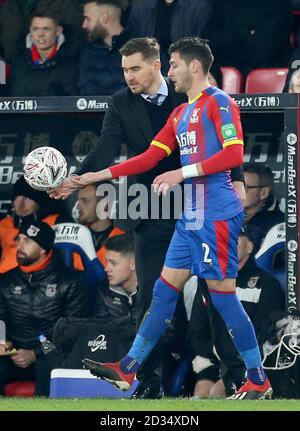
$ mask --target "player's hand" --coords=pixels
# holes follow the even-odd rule
[[[158,195],[163,194],[163,196],[166,196],[170,188],[171,187],[182,182],[183,181],[183,177],[181,168],[176,170],[167,172],[160,175],[155,178],[153,182],[154,186],[154,190]]]
[[[66,199],[75,191],[80,187],[72,181],[72,177],[68,178],[66,178],[60,186],[52,190],[48,191],[48,194],[50,198],[57,199],[61,199],[65,200]]]
[[[7,342],[3,341],[0,341],[0,356],[4,354],[9,350],[9,346]]]
[[[80,176],[75,176],[72,178],[72,182],[79,188],[84,187],[91,184],[111,179],[112,177],[111,173],[109,169],[105,169],[97,172],[89,172],[84,174]]]
[[[25,349],[19,349],[11,358],[15,365],[21,368],[26,368],[31,364],[35,362],[36,362],[36,356],[33,350]]]

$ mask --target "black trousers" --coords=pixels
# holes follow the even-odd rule
[[[6,356],[0,357],[0,395],[4,395],[4,384],[11,383],[17,381],[27,381],[34,380],[36,383],[36,388],[35,395],[40,396],[49,396],[50,390],[50,381],[51,367],[47,359],[44,355],[40,355],[37,359],[36,363],[32,364],[26,368],[21,368],[15,365],[11,358]]]
[[[159,277],[163,267],[167,250],[175,228],[175,221],[165,220],[148,220],[143,222],[135,231],[134,235],[135,247],[135,259],[138,284],[138,293],[137,302],[138,312],[137,323],[139,328],[145,313],[149,308],[151,303],[153,289],[155,282]],[[156,385],[160,386],[162,378],[162,364],[163,346],[161,341],[159,341],[141,368],[138,373],[138,379],[146,384]]]

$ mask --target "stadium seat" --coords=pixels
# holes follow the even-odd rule
[[[267,234],[260,248],[256,254],[255,258],[257,266],[261,268],[270,273],[278,279],[282,286],[285,290],[285,262],[284,258],[285,252],[285,223],[279,223],[271,228]]]
[[[4,388],[4,396],[9,397],[33,397],[35,393],[35,382],[33,381],[19,381],[11,383],[5,385]]]
[[[245,85],[245,93],[282,93],[286,80],[288,69],[286,68],[262,68],[260,69],[254,69],[247,75]]]
[[[242,92],[243,90],[243,81],[244,81],[242,73],[237,69],[234,67],[221,67],[222,79],[222,88],[226,93],[231,94],[238,94]]]

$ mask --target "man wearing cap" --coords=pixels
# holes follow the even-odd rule
[[[43,396],[49,396],[49,387],[51,366],[42,352],[38,336],[44,335],[51,340],[52,329],[57,320],[62,317],[87,317],[86,298],[86,293],[77,276],[72,270],[62,266],[62,260],[54,254],[53,248],[55,233],[46,223],[24,218],[17,239],[17,257],[18,267],[7,272],[0,277],[0,319],[6,321],[7,337],[6,345],[0,345],[0,394],[3,394],[4,384],[19,380],[36,380],[36,395]],[[12,353],[12,349],[16,349],[16,353]]]
[[[23,176],[21,176],[13,186],[12,199],[13,214],[4,216],[0,222],[0,273],[4,273],[9,270],[15,268],[18,264],[16,256],[16,244],[15,240],[19,232],[19,227],[23,217],[26,217],[30,215],[35,219],[42,220],[51,226],[58,222],[68,221],[67,217],[60,215],[57,210],[59,207],[54,208],[53,204],[53,200],[49,199],[46,193],[33,189],[28,185]]]

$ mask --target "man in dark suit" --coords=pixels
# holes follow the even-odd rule
[[[111,104],[104,118],[100,139],[96,147],[86,158],[76,174],[80,175],[86,172],[94,172],[108,167],[120,153],[122,143],[126,144],[129,157],[142,153],[148,148],[151,141],[158,131],[162,128],[173,109],[180,104],[186,101],[185,96],[176,94],[171,83],[162,77],[158,42],[153,38],[138,38],[129,40],[120,50],[122,57],[122,67],[128,88],[113,95]],[[151,303],[153,286],[162,269],[166,254],[175,226],[176,219],[173,213],[169,219],[150,219],[147,214],[145,219],[139,219],[134,225],[135,257],[139,289],[138,298],[138,325],[140,324]],[[134,396],[138,398],[156,398],[160,397],[161,377],[160,365],[162,354],[161,342],[151,353],[138,375],[140,383]],[[152,182],[157,175],[180,167],[179,152],[178,150],[159,163],[157,167],[146,173],[137,176],[135,182],[144,184],[150,192]],[[68,178],[61,187],[52,192],[51,197],[60,198],[67,198],[78,186]],[[243,187],[243,175],[241,169],[236,169],[234,178],[237,182],[236,187]]]

